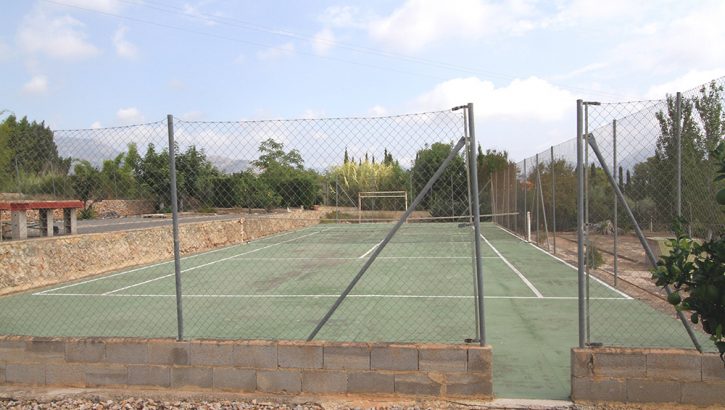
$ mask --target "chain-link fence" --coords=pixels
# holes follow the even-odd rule
[[[619,103],[582,102],[584,187],[583,192],[584,244],[586,335],[586,342],[634,346],[676,346],[693,344],[671,305],[667,304],[665,291],[655,286],[651,276],[652,265],[629,217],[616,195],[602,164],[592,149],[592,140],[596,143],[605,164],[624,197],[655,256],[666,254],[665,239],[673,236],[672,226],[677,216],[684,217],[689,235],[701,241],[725,233],[725,218],[714,196],[722,184],[715,182],[716,162],[712,152],[725,133],[724,92],[725,79],[721,78],[684,93],[675,93],[662,100]],[[514,211],[520,215],[514,220],[500,219],[496,222],[570,263],[577,265],[577,139],[572,139],[497,171],[493,177],[493,190],[501,198],[515,198],[494,201],[501,212]],[[649,310],[642,310],[638,303],[614,303],[590,296],[600,281],[649,306]],[[656,310],[672,320],[663,322],[648,315]],[[705,334],[695,329],[696,339],[705,340]]]
[[[25,285],[53,284],[43,289],[0,298],[1,333],[84,336],[176,336],[190,338],[263,338],[404,341],[457,341],[478,338],[476,271],[471,205],[471,146],[466,112],[469,108],[389,117],[217,122],[186,121],[169,116],[168,121],[118,128],[51,131],[43,125],[9,117],[6,122],[13,152],[2,168],[1,190],[5,202],[81,201],[76,241],[55,245],[68,248],[49,250],[67,270],[37,266],[41,273]],[[29,237],[49,235],[38,227],[38,213],[28,212]],[[5,242],[12,237],[8,212],[3,212]]]

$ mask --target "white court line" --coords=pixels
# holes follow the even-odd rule
[[[273,257],[266,258],[260,257],[252,257],[248,258],[244,257],[238,257],[237,260],[269,260],[273,261],[280,260],[359,260],[361,257],[285,257],[287,258]],[[424,260],[431,259],[463,259],[470,260],[472,256],[380,256],[375,260],[385,260],[408,259],[420,259]],[[499,259],[499,256],[482,256],[483,259]]]
[[[338,298],[339,294],[258,294],[236,295],[224,294],[218,295],[190,294],[186,294],[181,297],[188,298],[196,298],[259,299],[269,298],[270,299],[293,298]],[[473,299],[473,296],[463,295],[397,295],[375,294],[352,294],[347,296],[349,298],[370,298],[393,299]],[[44,294],[39,296],[91,297],[115,297],[138,298],[176,298],[175,294],[87,294],[65,293],[57,293],[53,294]],[[484,299],[523,300],[579,300],[576,296],[547,297],[527,296],[497,296],[484,296]],[[628,300],[620,297],[598,297],[591,300]]]
[[[481,237],[486,243],[502,260],[529,288],[536,296],[538,298],[544,298],[540,291],[526,278],[518,269],[505,258],[481,233]]]
[[[383,240],[382,240],[376,244],[366,252],[362,255],[358,257],[358,259],[362,259],[364,258],[373,251],[377,248],[382,244]]]
[[[513,233],[497,225],[495,226],[517,239],[530,245],[541,252],[547,255],[569,267],[577,271],[579,271],[577,267],[562,259],[556,256],[551,254],[532,243],[523,240]],[[634,299],[631,296],[613,287],[595,276],[591,275],[589,276],[597,282],[614,292],[622,296],[627,299]]]
[[[174,262],[174,260],[170,260],[140,267],[134,269],[128,270],[113,274],[99,277],[59,287],[49,289],[44,291],[33,293],[32,296],[43,295],[47,293],[85,284],[126,274]],[[180,258],[180,260],[186,260],[198,257],[244,245],[244,243],[240,244],[237,244],[201,253]],[[260,241],[264,239],[288,235],[294,232],[301,232],[299,231],[291,231],[272,235],[263,238],[259,238]]]

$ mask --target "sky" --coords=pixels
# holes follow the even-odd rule
[[[0,19],[0,110],[44,122],[54,129],[101,128],[164,120],[168,113],[185,120],[216,121],[392,115],[446,109],[473,101],[477,135],[484,148],[506,150],[515,160],[575,137],[575,100],[580,99],[608,102],[663,98],[668,93],[688,90],[725,74],[725,0],[672,1],[664,0],[522,0],[502,1],[480,0],[257,1],[247,0],[53,0],[19,1],[5,2]]]

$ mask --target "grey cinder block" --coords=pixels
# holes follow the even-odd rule
[[[213,370],[213,388],[217,390],[252,392],[256,390],[257,386],[256,381],[256,371],[253,369],[246,369],[230,367],[215,367]]]
[[[266,392],[276,392],[297,393],[301,392],[302,382],[301,370],[281,370],[261,370],[257,371],[257,386],[258,390]]]
[[[148,344],[148,364],[154,364],[179,365],[190,365],[189,342],[162,341],[164,342],[153,342]]]
[[[323,364],[325,369],[349,369],[370,370],[370,358],[371,354],[370,347],[366,345],[343,345],[341,346],[324,346],[323,351]]]
[[[88,340],[88,341],[73,340],[65,342],[65,360],[68,362],[100,362],[104,360],[105,356],[105,344],[101,341]]]
[[[321,369],[323,364],[323,349],[322,345],[294,344],[285,344],[280,342],[277,346],[278,364],[280,368],[294,368]]]
[[[650,403],[680,402],[682,394],[682,383],[676,381],[637,379],[626,379],[627,401],[632,402]]]
[[[348,375],[348,386],[347,391],[350,393],[393,393],[395,390],[395,380],[393,374],[387,374],[371,371],[369,372],[350,372]]]
[[[428,374],[422,373],[408,373],[406,374],[397,374],[394,376],[395,382],[395,392],[401,394],[414,395],[437,396],[441,395],[442,384],[432,378]]]
[[[148,344],[144,342],[134,342],[125,341],[121,342],[112,342],[106,344],[106,356],[105,361],[110,363],[127,364],[144,364],[148,362]]]
[[[624,380],[610,379],[599,379],[595,381],[591,378],[585,377],[573,377],[571,383],[572,383],[571,392],[572,400],[577,401],[610,401],[623,402],[627,401],[627,387]]]
[[[347,390],[347,373],[342,371],[304,370],[302,374],[302,391],[313,393],[345,393]]]
[[[377,346],[372,348],[371,355],[371,369],[376,370],[418,370],[418,351],[415,347],[391,346]]]
[[[468,372],[466,373],[450,373],[446,374],[446,395],[453,396],[472,397],[487,398],[493,396],[493,387],[490,373],[476,373]]]
[[[172,367],[171,372],[171,387],[186,387],[209,388],[213,387],[213,375],[211,367]]]
[[[467,361],[468,359],[467,350],[459,348],[452,347],[450,348],[420,348],[418,353],[419,355],[419,364],[418,366],[421,371],[442,371],[465,372],[467,369]]]
[[[128,384],[131,385],[147,386],[168,387],[171,385],[171,371],[169,367],[165,366],[135,365],[128,365]]]
[[[124,385],[128,384],[128,371],[126,366],[103,364],[105,365],[88,365],[84,365],[85,372],[86,386],[92,387],[96,386],[119,385]]]
[[[278,367],[277,350],[277,345],[273,342],[255,342],[257,341],[240,344],[235,344],[233,349],[231,365],[238,367],[243,367],[261,369],[274,369]]]
[[[45,385],[56,385],[70,387],[81,387],[85,386],[85,370],[81,364],[70,364],[66,363],[62,364],[51,364],[46,364],[46,378]]]
[[[220,343],[210,342],[192,342],[190,345],[190,364],[194,365],[215,366],[213,365],[225,366],[229,366],[232,360],[233,344],[221,342]]]
[[[8,363],[5,367],[5,378],[7,383],[13,383],[35,385],[45,385],[45,364],[24,364]]]

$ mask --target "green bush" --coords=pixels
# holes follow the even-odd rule
[[[585,260],[586,266],[590,269],[596,269],[603,264],[603,258],[601,253],[597,247],[591,245],[591,242],[587,248],[585,256]]]
[[[443,195],[434,196],[428,203],[429,205],[429,211],[432,217],[446,217],[468,215],[468,204],[467,200],[461,200],[461,198],[455,198],[451,199],[450,197]]]

